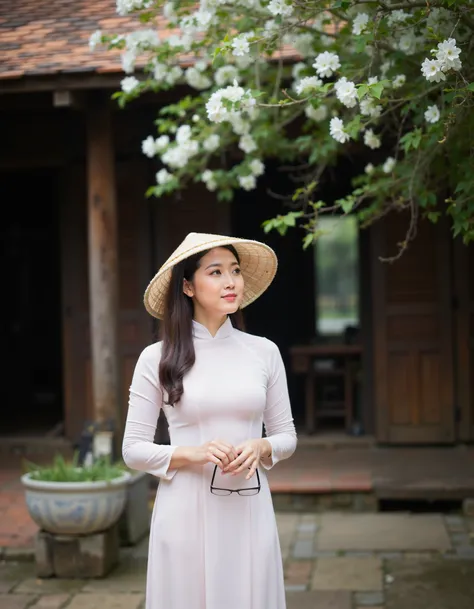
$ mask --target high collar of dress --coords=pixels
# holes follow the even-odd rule
[[[193,320],[193,334],[194,338],[202,340],[217,340],[229,337],[232,333],[233,329],[232,323],[229,316],[219,329],[214,337],[207,328],[207,327]]]

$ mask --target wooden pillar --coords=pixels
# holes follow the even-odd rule
[[[117,215],[114,152],[109,100],[105,92],[94,92],[89,95],[87,106],[87,171],[88,193],[88,240],[91,344],[92,368],[92,383],[95,421],[99,427],[112,420],[118,429],[121,420],[119,402],[120,391],[118,341],[117,335],[118,321],[118,263],[117,240]]]

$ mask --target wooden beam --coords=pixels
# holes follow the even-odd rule
[[[109,73],[81,72],[72,74],[62,73],[39,75],[27,75],[15,78],[6,78],[0,77],[0,95],[18,93],[49,92],[61,89],[74,90],[82,90],[109,89],[112,91],[120,89],[120,82],[123,77],[123,73],[119,71]]]
[[[118,262],[117,239],[117,215],[114,152],[109,101],[107,95],[101,92],[94,92],[89,95],[87,102],[87,151],[88,215],[89,279],[90,303],[90,323],[92,358],[92,382],[95,422],[102,426],[108,421],[113,421],[118,427],[120,420],[120,388],[118,342],[117,334],[118,320]]]

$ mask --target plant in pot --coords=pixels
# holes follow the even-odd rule
[[[81,536],[93,534],[108,530],[117,523],[124,509],[127,495],[127,484],[132,474],[121,464],[112,463],[108,457],[97,458],[89,465],[78,466],[77,453],[69,463],[60,455],[56,456],[52,464],[43,466],[27,463],[27,472],[21,478],[25,491],[26,505],[31,517],[38,525],[42,531],[58,535]]]

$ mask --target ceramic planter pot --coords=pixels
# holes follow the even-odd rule
[[[32,479],[30,474],[23,475],[21,480],[24,487],[27,507],[32,518],[41,529],[50,533],[68,535],[88,535],[107,530],[118,521],[124,509],[127,495],[127,485],[131,477],[130,473],[124,472],[121,476],[109,481],[83,482],[52,482],[40,481]]]

